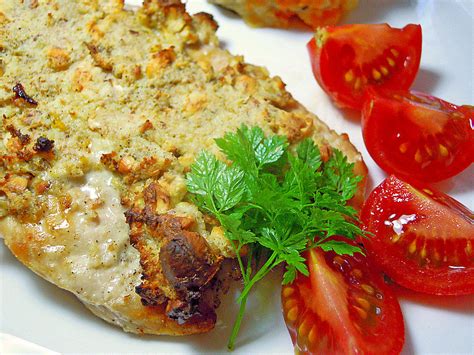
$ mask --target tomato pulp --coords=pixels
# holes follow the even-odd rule
[[[413,82],[418,71],[421,57],[422,43],[422,35],[421,26],[412,24],[408,25],[401,29],[393,28],[386,24],[367,25],[358,24],[354,25],[329,26],[318,29],[315,36],[307,45],[310,55],[314,75],[320,85],[339,107],[361,110],[365,88],[371,87],[397,89],[408,89]]]
[[[366,93],[366,99],[362,112],[363,137],[368,151],[377,164],[386,172],[395,174],[409,181],[426,181],[431,182],[443,180],[457,174],[466,168],[472,163],[474,156],[474,110],[468,106],[457,106],[435,97],[412,91],[400,91],[378,90],[369,89]]]
[[[373,236],[362,241],[369,255],[381,268],[389,276],[396,282],[403,286],[417,291],[431,294],[448,295],[474,294],[474,214],[460,203],[447,195],[423,186],[416,188],[400,180],[394,176],[390,176],[371,193],[362,210],[361,219],[367,231],[372,232]]]
[[[380,272],[376,271],[364,255],[358,254],[350,255],[339,255],[316,248],[308,251],[306,255],[309,272],[309,277],[299,274],[293,283],[282,287],[282,302],[284,317],[293,342],[295,346],[295,353],[304,354],[397,354],[401,351],[404,341],[404,326],[402,314],[397,300],[390,288],[385,284]]]

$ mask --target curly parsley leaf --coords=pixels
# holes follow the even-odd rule
[[[315,145],[311,139],[307,138],[300,143],[296,149],[298,158],[306,165],[315,171],[318,170],[322,163],[319,149]]]
[[[333,240],[332,236],[341,236],[351,240],[364,234],[356,224],[357,216],[354,209],[346,205],[347,201],[354,196],[360,177],[353,175],[353,166],[341,152],[336,149],[326,162],[321,159],[320,152],[312,140],[306,139],[299,143],[294,151],[290,150],[286,137],[274,135],[266,138],[261,128],[242,125],[236,132],[227,133],[223,138],[216,139],[217,145],[228,160],[228,165],[209,153],[203,152],[196,159],[187,178],[188,190],[196,204],[206,213],[212,214],[224,228],[225,234],[234,248],[244,281],[244,288],[238,300],[240,309],[228,346],[232,349],[240,326],[248,294],[253,285],[279,264],[285,264],[286,268],[282,282],[286,284],[292,282],[299,272],[308,276],[308,270],[302,253],[309,248],[317,247],[340,254],[351,254],[361,252],[360,248],[341,239]],[[247,257],[243,258],[240,253],[244,245],[247,249]]]

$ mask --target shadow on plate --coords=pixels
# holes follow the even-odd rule
[[[410,329],[407,328],[407,326],[405,326],[405,342],[402,350],[401,355],[411,355],[416,354],[412,338],[410,334]]]
[[[440,81],[441,77],[438,72],[428,69],[424,68],[420,68],[417,74],[416,79],[412,86],[412,90],[428,93],[435,91],[437,86]]]
[[[474,164],[470,164],[472,165],[459,174],[453,177],[443,181],[433,184],[435,188],[447,194],[452,195],[465,194],[473,191],[472,177],[474,176]],[[469,207],[472,208],[473,201],[471,196],[471,202],[461,201]]]
[[[437,309],[447,310],[453,312],[474,316],[474,295],[454,296],[440,296],[424,294],[410,290],[398,285],[394,285],[393,289],[399,300],[406,301]]]
[[[217,5],[213,5],[214,9],[215,7],[221,16],[222,15],[226,20],[229,19],[240,19],[240,16],[235,12],[224,7]]]
[[[384,14],[399,10],[413,7],[414,1],[410,0],[359,0],[359,4],[343,21],[344,24],[364,23],[380,23],[380,19],[384,19]]]

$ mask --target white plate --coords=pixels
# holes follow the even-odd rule
[[[0,248],[1,277],[0,282],[0,331],[14,335],[58,352],[175,353],[226,353],[225,346],[235,312],[231,293],[219,311],[219,321],[215,330],[208,334],[183,338],[140,336],[127,334],[95,317],[70,294],[57,288],[36,276],[15,260],[2,244]],[[473,104],[473,42],[473,0],[360,0],[359,8],[345,21],[349,23],[375,23],[386,22],[398,28],[408,23],[420,23],[423,28],[423,52],[421,68],[414,88],[460,104]],[[212,13],[220,25],[218,33],[223,45],[235,54],[243,54],[248,62],[266,66],[272,74],[281,76],[294,96],[338,132],[348,132],[353,142],[363,153],[371,175],[371,187],[379,183],[385,176],[367,154],[361,136],[360,125],[357,120],[344,118],[341,112],[335,108],[313,79],[305,47],[311,33],[266,29],[251,29],[235,16],[210,5],[203,0],[188,0],[189,12],[206,11]],[[474,297],[432,297],[422,296],[406,291],[399,291],[406,327],[405,354],[452,353],[474,354]],[[252,301],[248,308],[235,353],[293,353],[293,348],[282,319],[279,301],[278,274],[262,284],[252,296]],[[472,165],[467,171],[437,186],[473,209],[474,205],[473,191],[474,169]]]

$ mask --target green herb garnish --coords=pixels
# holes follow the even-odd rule
[[[302,252],[310,248],[319,247],[326,251],[332,250],[339,254],[351,254],[362,251],[357,246],[327,238],[337,235],[353,239],[364,232],[355,224],[357,220],[356,211],[345,203],[354,195],[361,177],[353,175],[353,165],[336,149],[326,163],[322,161],[319,150],[310,139],[303,140],[296,148],[295,153],[290,150],[286,137],[278,136],[265,137],[263,131],[257,127],[250,128],[244,125],[234,133],[228,133],[222,138],[214,140],[230,162],[226,164],[207,152],[202,152],[192,166],[187,178],[188,191],[193,194],[193,200],[201,210],[214,216],[224,228],[226,236],[233,245],[243,278],[244,287],[238,301],[241,306],[228,343],[228,349],[233,349],[243,316],[248,295],[253,286],[279,264],[285,263],[286,269],[283,278],[283,285],[292,282],[298,273],[309,275]],[[244,245],[248,249],[245,259],[239,255]]]

